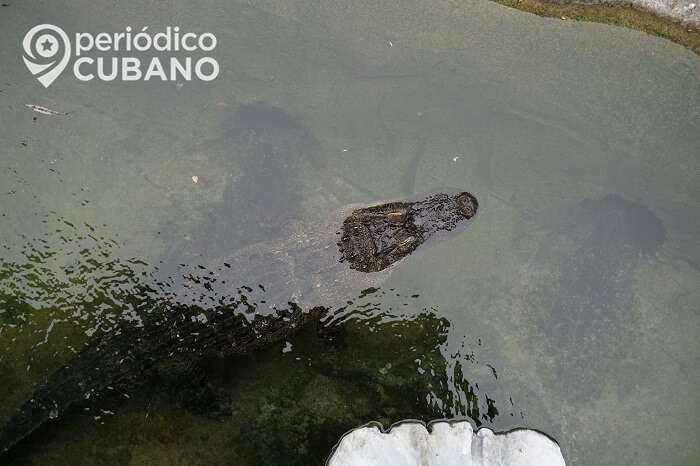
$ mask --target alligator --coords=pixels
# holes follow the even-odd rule
[[[124,389],[145,384],[154,377],[177,384],[180,400],[187,407],[212,416],[229,413],[230,401],[206,383],[205,375],[197,361],[204,357],[224,357],[253,351],[257,348],[283,339],[308,323],[326,318],[360,291],[378,286],[389,274],[393,266],[412,253],[460,234],[472,220],[478,208],[477,199],[466,191],[445,188],[396,201],[369,205],[348,205],[319,225],[287,225],[288,235],[275,241],[251,245],[204,266],[185,266],[177,280],[155,280],[144,288],[155,309],[137,325],[126,326],[103,340],[84,347],[70,364],[59,369],[0,427],[0,456],[35,430],[89,398],[103,394],[115,388]]]

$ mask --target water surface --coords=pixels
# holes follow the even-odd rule
[[[401,263],[377,292],[351,298],[346,343],[329,349],[307,328],[289,340],[247,357],[203,363],[212,383],[232,397],[235,414],[217,422],[178,407],[166,386],[97,399],[34,435],[12,458],[28,463],[71,462],[319,462],[344,431],[375,419],[388,425],[402,418],[462,418],[494,429],[537,428],[557,439],[571,464],[690,463],[698,457],[698,263],[698,75],[698,56],[665,40],[618,27],[544,19],[483,1],[425,7],[399,2],[311,5],[272,1],[213,5],[191,2],[164,11],[156,2],[125,9],[117,4],[88,2],[12,3],[0,15],[2,158],[1,164],[0,377],[4,393],[0,408],[3,419],[88,341],[105,337],[148,311],[141,287],[156,267],[204,261],[228,250],[284,235],[284,226],[294,220],[318,221],[341,205],[401,197],[442,186],[464,187],[479,199],[481,212],[464,234]],[[20,58],[22,36],[40,22],[56,23],[68,31],[121,31],[125,26],[159,28],[172,25],[216,34],[221,75],[210,83],[83,83],[64,75],[47,90],[31,79]],[[34,114],[21,104],[35,103],[73,114],[48,118]]]

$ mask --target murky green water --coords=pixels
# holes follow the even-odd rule
[[[479,198],[480,214],[463,235],[402,262],[374,294],[351,297],[343,343],[327,346],[307,327],[286,340],[245,357],[201,361],[211,383],[232,398],[234,414],[215,421],[180,407],[165,383],[127,390],[89,402],[37,432],[12,452],[9,459],[26,463],[254,463],[321,462],[342,432],[375,419],[388,425],[400,419],[466,418],[493,429],[537,428],[557,439],[571,464],[690,464],[698,459],[699,263],[698,115],[700,62],[694,54],[665,40],[614,27],[540,18],[483,1],[425,6],[401,3],[316,5],[275,1],[218,5],[191,3],[165,10],[158,2],[131,6],[90,2],[14,3],[0,9],[1,76],[0,245],[0,417],[5,418],[88,341],[99,340],[149,310],[142,289],[157,266],[167,273],[176,262],[198,263],[250,243],[279,237],[294,218],[318,221],[343,204],[396,198],[442,186],[464,187]],[[28,74],[21,60],[21,39],[30,28],[46,21],[73,32],[175,27],[215,33],[221,73],[212,83],[81,83],[65,74],[46,90]],[[24,102],[72,113],[50,117],[33,113]]]

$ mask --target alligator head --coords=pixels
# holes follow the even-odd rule
[[[475,197],[468,192],[444,189],[436,193],[424,194],[417,198],[411,198],[358,209],[345,219],[342,228],[340,241],[338,245],[342,254],[341,262],[348,261],[352,269],[369,273],[383,270],[428,244],[432,244],[457,236],[467,225],[478,209],[478,203]]]

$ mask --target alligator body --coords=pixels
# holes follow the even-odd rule
[[[196,363],[199,358],[209,356],[226,356],[252,351],[259,347],[285,338],[306,323],[320,319],[330,310],[339,307],[362,290],[379,285],[387,276],[392,265],[416,251],[462,233],[478,209],[477,201],[471,194],[453,189],[442,189],[398,201],[367,206],[347,206],[324,223],[317,226],[289,225],[287,237],[274,242],[255,244],[203,266],[184,267],[176,277],[157,279],[147,287],[155,310],[138,326],[127,327],[101,342],[85,347],[70,364],[56,371],[0,428],[0,455],[48,421],[61,415],[75,404],[113,388],[126,388],[148,381],[153,374],[177,382],[185,405],[210,414],[227,412],[226,400],[207,385]]]

